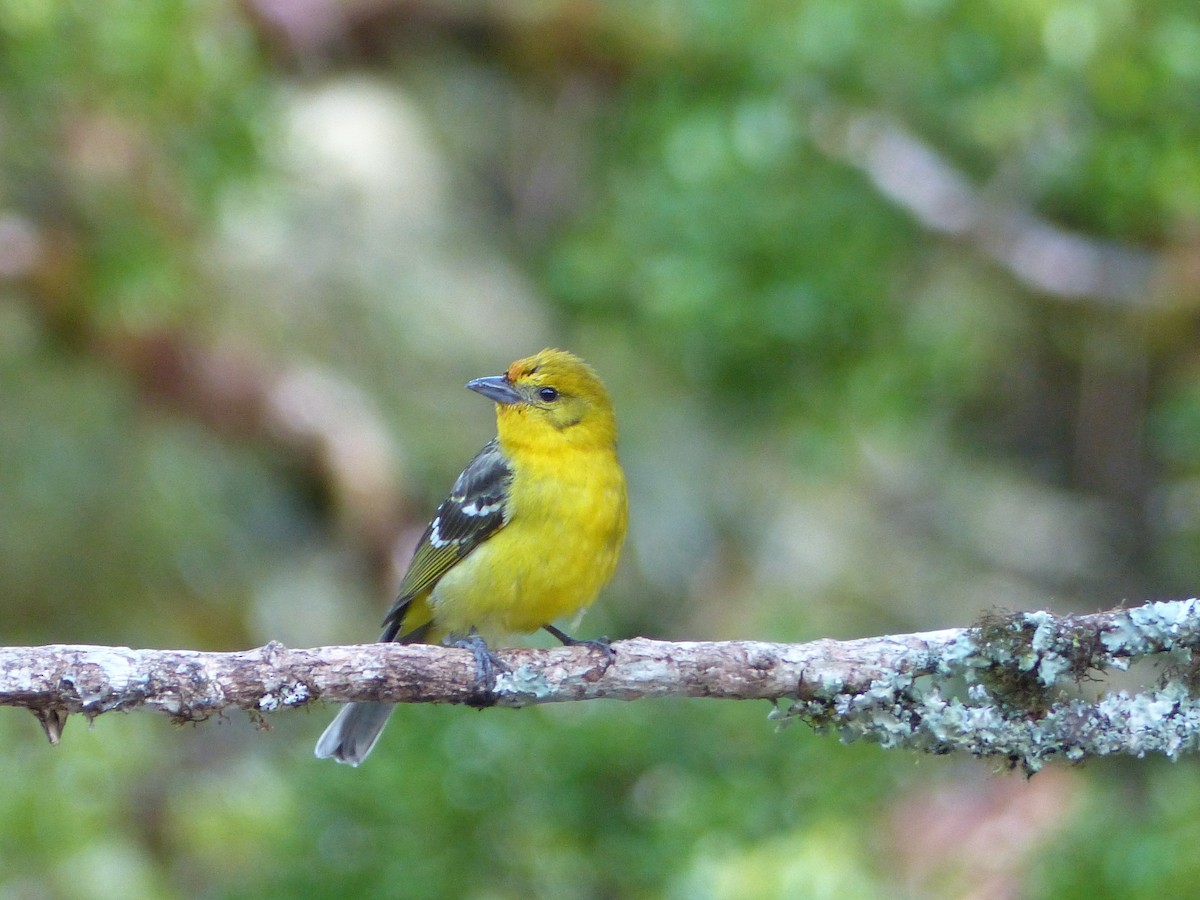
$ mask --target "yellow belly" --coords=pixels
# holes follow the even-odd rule
[[[627,512],[624,481],[619,469],[611,466],[582,466],[567,480],[561,476],[517,478],[509,504],[510,521],[449,571],[437,584],[428,599],[438,633],[465,634],[474,628],[486,637],[506,632],[530,632],[588,606],[615,570],[624,536]]]

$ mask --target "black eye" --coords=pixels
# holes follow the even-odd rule
[[[543,387],[538,391],[538,395],[542,401],[549,403],[554,401],[559,397],[559,393],[554,387]]]

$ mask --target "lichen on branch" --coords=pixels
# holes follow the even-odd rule
[[[1083,616],[1056,616],[1046,611],[987,615],[974,627],[955,634],[932,654],[928,665],[833,692],[805,697],[780,707],[775,716],[783,721],[798,717],[823,730],[837,729],[843,740],[868,739],[887,747],[906,747],[936,753],[966,751],[978,756],[999,757],[1031,774],[1056,756],[1073,761],[1118,753],[1140,757],[1157,752],[1174,759],[1200,744],[1200,703],[1194,695],[1200,672],[1193,653],[1200,638],[1200,602],[1191,600],[1148,603],[1137,608]],[[1125,691],[1106,692],[1090,701],[1067,691],[1100,683],[1106,670],[1126,671],[1132,661],[1157,657],[1168,662],[1158,686],[1131,694]]]

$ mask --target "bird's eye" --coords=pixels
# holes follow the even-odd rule
[[[538,391],[538,395],[542,401],[549,403],[554,401],[559,397],[559,393],[554,387],[543,387]]]

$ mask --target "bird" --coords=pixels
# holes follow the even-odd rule
[[[422,533],[378,640],[405,643],[463,643],[476,651],[481,671],[490,657],[483,642],[500,634],[530,633],[543,628],[565,644],[608,644],[571,638],[552,623],[588,608],[615,571],[628,525],[627,483],[617,455],[617,425],[611,397],[595,369],[570,352],[549,348],[512,363],[503,374],[472,379],[465,386],[495,402],[497,435],[468,463]],[[319,739],[314,755],[357,766],[368,756],[392,713],[392,703],[356,702],[345,705]]]

